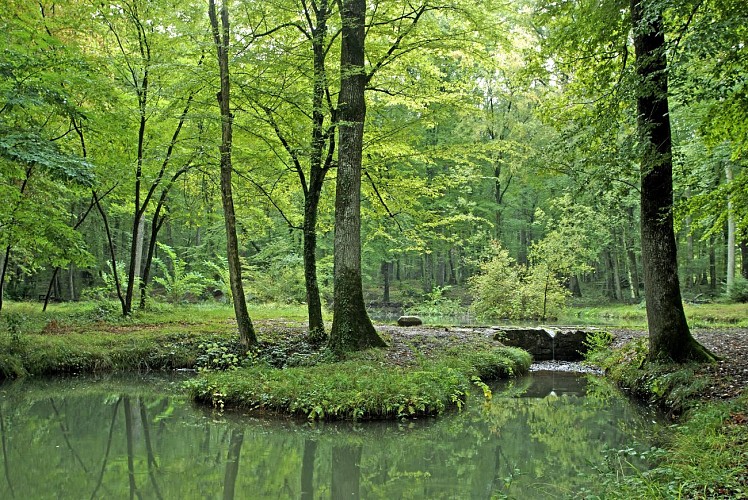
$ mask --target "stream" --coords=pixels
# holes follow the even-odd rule
[[[606,381],[592,374],[536,371],[521,378],[492,385],[493,398],[487,402],[477,386],[462,412],[453,411],[439,417],[405,421],[316,423],[283,418],[266,418],[199,407],[184,397],[180,386],[186,375],[174,374],[111,375],[21,380],[0,385],[0,439],[3,476],[0,480],[0,498],[36,499],[41,498],[237,499],[448,498],[472,499],[509,498],[568,498],[584,492],[594,493],[601,483],[598,470],[619,450],[648,450],[653,436],[660,428],[653,415],[632,404]],[[630,466],[646,470],[647,464],[631,452]]]

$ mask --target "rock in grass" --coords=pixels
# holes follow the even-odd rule
[[[401,316],[397,321],[398,326],[419,326],[423,324],[422,320],[416,316]]]

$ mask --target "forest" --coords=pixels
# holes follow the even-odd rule
[[[4,472],[0,497],[236,497],[254,491],[258,498],[454,497],[489,498],[745,498],[748,395],[748,7],[744,0],[117,0],[5,0],[0,13],[0,449]],[[551,356],[539,360],[510,341],[512,335],[543,335]],[[557,358],[561,341],[579,337],[573,361]],[[415,328],[393,325],[400,314],[418,322]],[[634,405],[610,381],[639,399]]]
[[[321,309],[333,305],[334,271],[358,267],[367,307],[434,305],[462,310],[471,302],[477,315],[539,319],[551,316],[567,299],[637,303],[643,300],[640,170],[645,162],[637,122],[637,98],[650,83],[638,71],[628,1],[515,2],[447,1],[351,3],[320,0],[212,3],[159,0],[98,3],[71,0],[64,2],[9,1],[2,14],[0,141],[0,188],[5,207],[0,215],[0,300],[114,300],[125,315],[152,302],[230,301],[238,291],[251,302],[304,303],[309,307],[310,332],[323,330]],[[664,64],[652,74],[665,73],[672,144],[672,202],[681,293],[686,300],[746,299],[748,270],[748,210],[746,49],[747,8],[735,0],[646,3],[645,20],[656,15]],[[358,207],[360,220],[347,220],[338,202]],[[504,307],[495,305],[519,289],[526,300]],[[349,257],[340,249],[361,244]],[[232,272],[244,289],[231,288]]]

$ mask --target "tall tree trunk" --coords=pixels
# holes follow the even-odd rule
[[[220,180],[222,200],[227,240],[227,256],[234,307],[239,333],[240,342],[245,348],[256,344],[257,340],[253,325],[248,313],[243,286],[236,228],[236,218],[234,209],[231,178],[232,174],[232,126],[233,116],[230,109],[230,88],[228,54],[230,37],[228,9],[224,0],[221,10],[221,26],[220,31],[216,13],[215,0],[209,0],[209,15],[214,41],[217,51],[220,75],[220,91],[217,96],[222,120],[222,142],[220,148]]]
[[[728,197],[728,204],[727,237],[727,250],[726,273],[726,286],[728,290],[732,287],[735,278],[736,252],[736,225],[732,197]],[[733,171],[731,162],[727,160],[725,167],[726,180],[728,185],[733,181]]]
[[[71,263],[68,270],[68,284],[70,300],[74,301],[76,300],[75,277],[75,266]]]
[[[331,123],[328,133],[324,129],[325,117],[323,105],[328,86],[326,76],[325,59],[327,52],[327,23],[330,12],[328,0],[320,0],[315,11],[316,26],[310,26],[312,33],[313,67],[312,120],[310,167],[310,177],[308,189],[302,176],[301,181],[305,191],[305,200],[303,230],[304,243],[303,251],[310,340],[323,341],[326,337],[322,315],[322,307],[317,277],[316,258],[316,245],[317,239],[316,226],[319,202],[325,177],[331,166],[335,149],[334,132],[335,123]],[[335,113],[332,109],[331,122],[335,121]]]
[[[341,82],[338,106],[340,115],[338,168],[336,186],[334,249],[334,315],[329,344],[333,351],[342,352],[386,345],[376,332],[366,311],[363,296],[361,271],[360,204],[360,195],[363,137],[366,108],[364,95],[366,80],[364,64],[365,22],[366,0],[342,0],[341,11],[341,62],[340,66]]]
[[[319,188],[313,187],[315,183],[311,183],[310,190],[306,196],[303,226],[303,254],[306,296],[307,302],[309,328],[308,337],[314,341],[324,341],[326,336],[322,314],[322,306],[317,276],[316,257],[316,243],[317,239],[316,226],[319,200],[321,192],[322,183],[320,178]],[[315,178],[314,171],[310,177]]]
[[[637,124],[641,151],[641,237],[649,337],[649,359],[656,362],[665,361],[685,362],[690,360],[712,361],[716,358],[691,336],[683,308],[678,279],[676,246],[673,224],[673,196],[671,130],[669,121],[667,67],[661,5],[649,0],[630,0],[637,71],[640,80],[637,95]]]
[[[139,37],[144,61],[143,77],[138,88],[136,84],[138,96],[140,119],[138,138],[136,170],[134,192],[135,197],[134,202],[135,206],[133,220],[127,288],[125,295],[125,307],[124,314],[129,315],[132,311],[132,302],[136,277],[139,273],[135,266],[139,261],[137,252],[139,243],[142,251],[141,224],[144,219],[147,202],[141,206],[141,194],[142,170],[144,155],[144,146],[147,115],[150,57],[150,49],[144,50],[149,45],[143,42],[144,37]]]
[[[383,295],[382,302],[385,306],[389,304],[390,300],[390,263],[386,261],[382,261],[380,268],[381,273],[383,278]]]
[[[709,287],[711,291],[716,291],[717,285],[717,277],[716,254],[715,245],[716,243],[715,238],[712,234],[709,239]]]
[[[741,252],[741,274],[743,278],[748,279],[748,238],[740,243],[739,247]]]

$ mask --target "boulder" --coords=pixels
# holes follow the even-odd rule
[[[397,323],[400,326],[419,326],[423,324],[422,320],[416,316],[402,316],[398,318]]]

